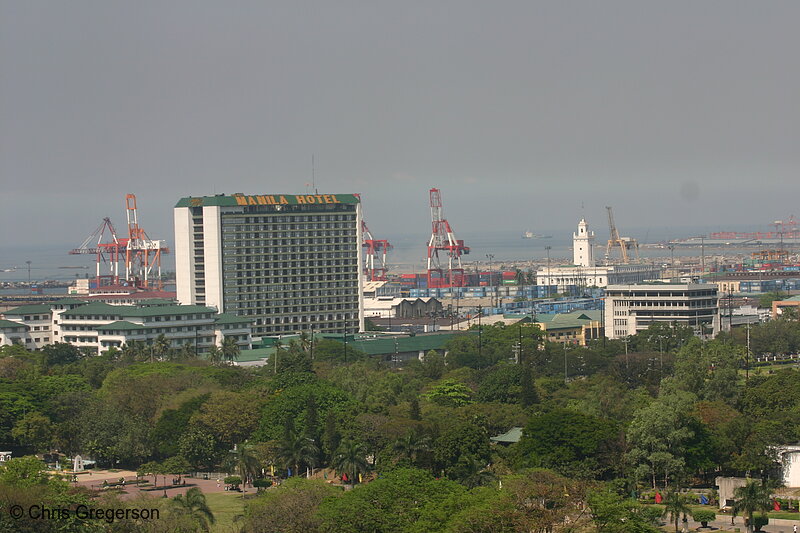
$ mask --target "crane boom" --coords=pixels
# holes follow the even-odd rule
[[[606,251],[605,259],[608,264],[611,257],[613,249],[618,247],[620,251],[620,259],[623,264],[627,264],[629,261],[628,249],[633,250],[638,263],[639,260],[638,243],[635,239],[627,237],[621,237],[615,222],[613,214],[613,210],[611,206],[606,206],[608,217],[609,229],[610,233]]]

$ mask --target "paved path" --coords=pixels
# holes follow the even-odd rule
[[[716,529],[721,529],[729,531],[735,531],[737,527],[743,533],[746,531],[743,517],[738,516],[734,518],[734,524],[732,527],[730,515],[726,515],[717,513],[717,520],[709,523],[712,529],[706,529],[700,528],[700,523],[689,520],[689,531],[713,531]],[[796,524],[800,532],[800,520],[770,519],[770,523],[762,528],[763,533],[792,533],[792,526]],[[674,526],[668,531],[674,531]]]
[[[175,476],[158,476],[158,490],[147,490],[153,488],[153,476],[146,476],[147,486],[140,487],[133,482],[136,478],[136,472],[126,471],[111,472],[105,471],[96,471],[79,475],[77,483],[73,482],[73,485],[82,486],[94,490],[101,490],[104,481],[111,483],[117,483],[120,478],[124,478],[126,483],[121,495],[122,499],[131,499],[143,494],[152,497],[162,497],[166,494],[170,498],[184,493],[193,487],[198,487],[205,493],[225,492],[225,484],[214,479],[208,480],[182,477],[186,484],[173,485],[172,481]],[[246,492],[255,492],[256,488],[248,488]]]

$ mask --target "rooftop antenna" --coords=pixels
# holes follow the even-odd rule
[[[312,160],[312,187],[314,191],[315,194],[319,194],[315,184],[315,157],[313,153],[311,158]]]

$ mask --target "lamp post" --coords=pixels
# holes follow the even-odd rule
[[[668,247],[670,251],[671,255],[670,270],[671,278],[675,278],[676,276],[674,264],[674,251],[675,247],[674,244],[670,244]]]
[[[700,278],[702,279],[705,273],[705,264],[704,243],[705,235],[701,235],[701,274]]]
[[[750,349],[750,321],[748,318],[747,327],[747,334],[746,357],[746,385],[749,384],[749,371]]]
[[[29,293],[32,295],[33,291],[31,283],[31,267],[32,261],[28,260],[26,261],[28,273],[28,279]]]
[[[550,287],[552,283],[551,277],[550,266],[550,254],[551,246],[547,245],[545,248],[547,255],[547,297],[550,298]]]
[[[482,356],[482,330],[481,323],[482,307],[480,304],[478,307],[478,315],[479,337],[479,358],[483,357]]]
[[[495,255],[491,254],[485,254],[488,260],[489,272],[489,285],[492,292],[491,301],[493,308],[494,304],[496,295],[496,291],[494,290],[494,286],[492,272],[492,261]]]

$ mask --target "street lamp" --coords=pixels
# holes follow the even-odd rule
[[[494,288],[492,272],[492,261],[495,255],[491,254],[485,254],[488,260],[489,270],[489,285],[492,292],[492,304],[493,308],[496,295]]]
[[[478,304],[478,315],[479,337],[479,358],[483,357],[482,356],[482,329],[481,324],[482,306]]]
[[[548,244],[545,248],[547,255],[547,297],[550,298],[550,287],[552,283],[551,277],[550,266],[550,251],[552,247]]]
[[[670,271],[671,277],[671,278],[675,278],[676,276],[674,265],[674,253],[675,245],[671,243],[668,247],[671,253]]]

